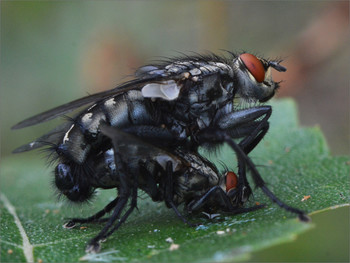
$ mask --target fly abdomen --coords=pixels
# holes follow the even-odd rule
[[[153,122],[152,119],[153,119],[147,107],[147,103],[145,99],[142,95],[140,91],[135,90],[131,90],[123,94],[109,99],[100,104],[100,108],[101,107],[106,116],[107,123],[114,127],[123,128],[132,125],[136,125],[149,124]]]
[[[64,135],[63,139],[57,148],[57,153],[62,156],[67,157],[75,163],[82,164],[86,159],[92,148],[96,142],[98,138],[99,134],[99,127],[101,123],[106,121],[106,117],[105,114],[97,104],[93,104],[87,111],[80,115],[74,120],[72,125]]]
[[[70,128],[65,134],[62,141],[63,142],[58,145],[56,152],[61,156],[67,157],[76,163],[81,164],[84,162],[91,148],[91,144],[89,144],[86,140],[82,131],[79,126],[75,125],[77,124],[73,124]]]
[[[62,142],[58,146],[57,152],[61,155],[67,156],[74,162],[81,164],[85,161],[92,147],[95,148],[102,143],[100,132],[100,125],[103,123],[120,128],[125,128],[129,126],[140,125],[145,124],[149,125],[154,123],[153,118],[149,112],[147,104],[140,91],[136,91],[132,90],[121,95],[102,101],[93,105],[75,119],[72,125],[64,135]]]
[[[106,116],[105,114],[99,105],[100,104],[96,104],[89,108],[87,112],[79,117],[77,121],[84,135],[87,140],[92,141],[96,140],[97,137],[99,133],[99,129],[100,125],[102,122],[106,122]]]

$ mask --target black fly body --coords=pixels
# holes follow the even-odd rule
[[[270,192],[255,166],[248,155],[264,137],[269,128],[268,120],[272,112],[271,106],[256,104],[265,102],[272,98],[279,87],[279,83],[273,81],[271,70],[286,71],[279,60],[269,60],[246,53],[236,54],[230,52],[228,58],[211,54],[206,56],[188,56],[142,67],[136,71],[134,79],[113,89],[95,94],[73,101],[32,117],[17,124],[11,128],[17,129],[41,123],[63,115],[85,105],[90,105],[73,118],[32,142],[17,148],[14,152],[24,152],[48,145],[54,145],[53,149],[56,155],[55,183],[60,192],[73,202],[84,202],[90,198],[95,187],[104,187],[102,179],[118,188],[118,196],[108,208],[113,209],[112,218],[118,218],[129,197],[136,203],[135,194],[138,187],[137,176],[128,174],[129,166],[122,161],[122,152],[113,141],[114,137],[101,131],[101,127],[114,127],[133,135],[154,146],[164,148],[171,152],[179,148],[186,152],[196,153],[199,146],[216,146],[222,143],[228,143],[236,154],[238,162],[238,182],[236,192],[237,204],[243,204],[252,192],[246,176],[246,169],[250,170],[254,182],[273,201],[283,208],[298,215],[302,221],[307,221],[308,217],[303,211],[286,205]],[[114,164],[118,173],[117,179],[113,176],[97,176],[91,172],[96,166],[95,160],[112,149],[114,157]],[[90,245],[95,248],[111,226],[107,225]],[[250,106],[241,108],[237,100],[248,102]],[[126,183],[128,178],[134,178],[134,187]],[[138,154],[131,151],[130,154],[138,159]],[[163,178],[155,180],[157,183],[164,182]],[[132,209],[126,212],[123,218],[131,213]],[[143,187],[148,191],[153,187]]]

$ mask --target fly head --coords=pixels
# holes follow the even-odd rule
[[[226,190],[226,193],[234,207],[243,207],[244,205],[248,200],[252,192],[249,186],[250,185],[243,185],[239,184],[238,176],[232,171],[227,171],[224,176],[223,178],[225,183],[224,187],[220,186],[225,190]],[[224,189],[225,186],[226,189]]]
[[[233,60],[233,68],[236,74],[235,75],[237,79],[238,88],[237,93],[244,99],[250,101],[254,101],[265,102],[272,98],[279,87],[279,83],[273,80],[271,72],[271,68],[272,68],[280,72],[286,71],[286,68],[278,64],[282,61],[271,61],[261,58],[260,58],[248,53],[243,53]]]

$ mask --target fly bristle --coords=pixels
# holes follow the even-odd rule
[[[218,62],[226,64],[228,64],[232,63],[232,60],[237,57],[237,54],[229,51],[224,51],[228,53],[231,56],[227,57],[218,55],[211,52],[207,52],[206,54],[202,54],[194,52],[191,52],[191,54],[181,53],[183,52],[177,52],[181,54],[179,56],[167,57],[160,57],[160,58],[156,60],[152,60],[153,63],[149,65],[161,68],[163,68],[168,65],[171,64],[181,61],[186,62],[191,62],[189,61],[196,62]]]
[[[47,165],[50,166],[57,162],[57,161],[59,157],[57,153],[58,145],[54,143],[50,142],[41,141],[40,143],[42,143],[44,147],[45,148],[40,148],[39,151],[41,154],[45,154],[46,158]]]

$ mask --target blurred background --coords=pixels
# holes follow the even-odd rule
[[[221,50],[240,51],[244,50],[267,57],[284,59],[283,65],[289,70],[285,73],[275,74],[275,81],[284,80],[277,97],[292,97],[298,102],[300,122],[304,126],[319,125],[324,132],[333,154],[349,154],[349,51],[349,1],[124,1],[24,1],[1,1],[1,47],[0,108],[1,158],[7,157],[14,148],[40,135],[56,124],[52,122],[23,130],[11,131],[10,127],[20,121],[35,114],[88,94],[112,88],[129,78],[137,67],[163,57],[178,56],[180,51],[185,53],[210,51],[225,54]]]

